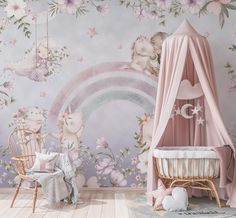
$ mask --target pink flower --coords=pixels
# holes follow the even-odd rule
[[[102,138],[98,138],[96,142],[96,145],[97,143],[96,149],[100,149],[101,148],[105,149],[109,146],[107,142],[104,137],[100,137]]]
[[[27,113],[28,109],[24,107],[20,108],[19,107],[18,112],[23,115],[26,113]]]
[[[14,118],[17,118],[18,117],[18,113],[16,112],[12,114],[13,119]]]
[[[211,2],[207,5],[207,11],[216,15],[219,15],[221,11],[221,9],[224,4],[229,4],[227,3],[231,2],[231,0],[215,0]]]
[[[138,17],[139,21],[143,20],[143,17],[144,19],[147,15],[146,11],[143,9],[139,8],[134,11],[134,12],[137,17]]]
[[[189,12],[192,14],[194,14],[198,13],[200,9],[204,3],[203,0],[182,0],[181,3],[182,1],[183,9],[184,11]]]
[[[58,2],[60,9],[64,12],[66,12],[70,14],[75,14],[77,10],[81,5],[83,2],[80,0],[58,0]]]
[[[108,12],[108,5],[107,4],[105,5],[98,5],[96,8],[99,13],[103,16],[105,16]]]

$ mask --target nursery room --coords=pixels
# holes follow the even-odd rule
[[[0,212],[0,218],[55,218],[163,218],[231,218],[236,217],[236,103],[236,0],[0,0]]]

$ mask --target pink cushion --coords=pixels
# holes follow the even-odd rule
[[[57,153],[47,154],[46,154],[35,152],[36,156],[36,158],[33,167],[31,169],[32,171],[43,172],[47,172],[49,173],[54,171],[55,165],[58,155]]]

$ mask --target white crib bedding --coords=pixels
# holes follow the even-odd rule
[[[188,177],[195,178],[217,177],[219,177],[220,162],[218,157],[215,151],[211,150],[210,151],[211,147],[197,146],[187,146],[181,147],[162,147],[154,150],[153,156],[157,158],[158,169],[161,176],[171,177],[175,177],[188,178]]]

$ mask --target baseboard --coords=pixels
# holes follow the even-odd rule
[[[98,187],[94,188],[90,187],[84,187],[79,190],[84,191],[122,191],[126,192],[130,191],[139,192],[145,192],[146,190],[146,188],[138,187],[106,187]],[[15,190],[15,188],[2,188],[4,187],[0,188],[0,194],[13,194]],[[20,192],[25,193],[31,193],[31,191],[26,189],[21,189]],[[39,190],[38,194],[42,193],[42,191],[40,187]]]

